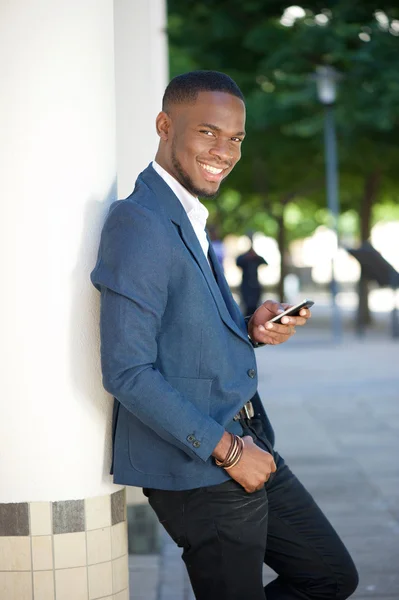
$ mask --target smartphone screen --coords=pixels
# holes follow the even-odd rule
[[[272,318],[269,322],[273,322],[280,323],[283,316],[298,316],[301,309],[305,308],[309,308],[313,306],[314,302],[310,300],[305,299],[305,300],[298,304],[294,306],[293,306],[277,316]]]

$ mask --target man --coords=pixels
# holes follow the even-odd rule
[[[266,265],[267,263],[264,258],[258,255],[253,248],[253,243],[252,234],[249,234],[250,242],[250,247],[248,251],[238,256],[236,260],[236,264],[242,271],[242,279],[240,288],[242,304],[247,315],[252,315],[257,309],[261,295],[261,286],[258,277],[258,268],[262,265]]]
[[[267,323],[283,309],[276,302],[266,301],[251,317],[247,325],[233,299],[205,231],[207,212],[197,198],[215,196],[222,181],[239,161],[245,132],[245,104],[238,86],[227,76],[218,72],[197,71],[177,77],[167,87],[156,125],[160,141],[155,160],[139,177],[131,197],[113,204],[102,234],[97,265],[92,274],[92,282],[101,292],[101,348],[104,387],[115,397],[113,425],[113,470],[115,483],[142,486],[161,523],[183,551],[183,555],[196,597],[201,600],[251,600],[270,599],[346,599],[357,586],[357,573],[348,552],[316,504],[275,451],[273,432],[257,392],[257,374],[253,345],[284,343],[311,315],[303,310],[298,318],[283,317],[284,324]],[[262,565],[265,560],[279,576],[263,590]]]

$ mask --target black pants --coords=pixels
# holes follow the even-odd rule
[[[178,492],[174,491],[144,490],[161,523],[176,543],[183,548],[183,557],[197,600],[265,600],[345,600],[355,591],[358,581],[356,569],[349,554],[333,528],[310,495],[264,437],[260,422],[253,419],[244,431],[244,435],[251,435],[259,446],[273,452],[277,469],[261,491],[249,494],[233,480],[219,485]],[[263,561],[279,574],[276,579],[263,588],[262,577]]]

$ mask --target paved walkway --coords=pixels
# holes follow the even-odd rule
[[[261,395],[276,431],[276,447],[316,499],[344,540],[352,554],[360,574],[360,585],[353,598],[357,600],[399,600],[399,339],[395,342],[387,337],[387,330],[370,334],[360,341],[348,334],[340,346],[329,343],[327,329],[318,327],[316,319],[304,330],[300,330],[290,343],[280,347],[266,347],[257,351]],[[164,534],[161,557],[143,556],[131,557],[131,600],[194,600],[178,551]],[[275,576],[265,567],[265,582]]]

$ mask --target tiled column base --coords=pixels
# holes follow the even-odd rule
[[[125,489],[110,495],[69,501],[0,504],[0,600],[128,600],[128,559]]]

